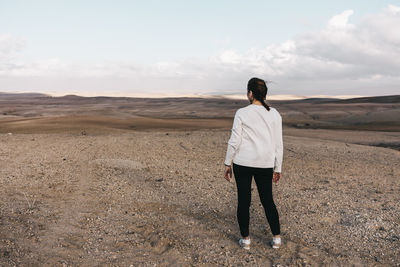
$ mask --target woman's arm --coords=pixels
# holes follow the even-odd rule
[[[224,163],[227,166],[231,166],[235,153],[239,146],[242,140],[242,122],[238,111],[237,111],[234,118],[234,122],[233,123],[231,136],[228,142],[228,146]]]
[[[283,146],[282,127],[282,118],[279,113],[279,120],[274,130],[274,134],[275,152],[275,157],[274,168],[274,172],[279,173],[281,173],[283,157]]]

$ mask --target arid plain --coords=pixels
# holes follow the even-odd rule
[[[246,101],[221,98],[175,98],[153,99],[96,97],[88,98],[75,96],[53,97],[37,94],[0,94],[0,266],[400,266],[400,96],[372,97],[346,100],[330,99],[313,99],[286,101],[269,101],[283,116],[284,156],[281,181],[272,188],[281,219],[283,247],[274,251],[268,244],[271,236],[254,184],[250,229],[253,244],[249,252],[238,247],[239,232],[236,220],[236,190],[234,182],[229,183],[223,179],[223,163],[233,117],[237,109],[248,105]]]

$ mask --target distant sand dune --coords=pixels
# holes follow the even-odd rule
[[[32,94],[0,94],[0,132],[29,130],[35,132],[47,129],[53,132],[65,129],[75,129],[85,127],[91,127],[97,129],[154,129],[158,128],[173,129],[190,129],[229,128],[236,110],[247,105],[249,101],[214,97],[210,98],[140,98],[118,97],[83,97],[72,95],[61,97],[51,97],[30,93]],[[344,100],[327,98],[313,98],[293,100],[268,101],[269,105],[278,109],[283,118],[284,127],[319,129],[317,128],[384,131],[400,131],[400,95],[348,99]],[[34,126],[34,121],[30,120],[34,118],[39,127]]]
[[[110,132],[124,129],[127,130],[144,130],[159,129],[182,130],[211,129],[229,129],[232,124],[232,119],[165,119],[138,117],[127,119],[119,119],[114,117],[98,116],[64,116],[60,117],[33,118],[23,119],[19,118],[3,119],[0,124],[0,133],[57,133],[70,132],[79,133],[84,130],[89,132],[98,133]]]

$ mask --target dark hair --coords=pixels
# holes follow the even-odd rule
[[[265,103],[265,99],[267,94],[268,89],[264,80],[257,78],[251,78],[248,83],[247,88],[247,92],[252,91],[253,96],[256,100],[260,101],[265,108],[269,111],[270,111],[270,107]]]

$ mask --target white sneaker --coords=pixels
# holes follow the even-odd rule
[[[273,241],[272,239],[271,244],[272,248],[277,249],[279,249],[281,245],[281,239],[280,237],[278,238],[273,237]]]
[[[251,249],[250,248],[250,243],[251,243],[250,239],[245,239],[241,238],[239,241],[239,245],[243,248],[247,250]]]

